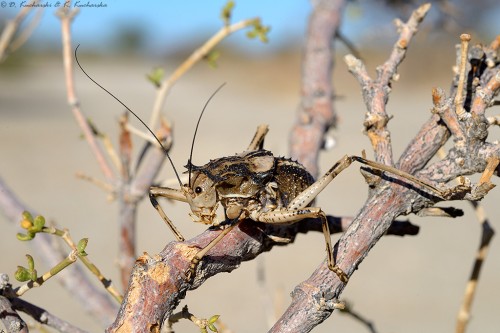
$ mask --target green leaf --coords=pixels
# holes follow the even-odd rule
[[[205,59],[211,68],[216,68],[217,66],[217,61],[220,57],[221,54],[220,51],[216,50],[211,50],[206,56],[205,54],[204,61]]]
[[[211,324],[215,323],[218,319],[219,319],[220,315],[214,315],[208,319],[208,322]]]
[[[36,281],[37,277],[37,273],[36,269],[32,269],[34,270],[30,270],[28,271],[30,275],[30,280],[32,281]]]
[[[45,218],[42,216],[37,216],[34,220],[34,226],[36,231],[41,231],[45,225]]]
[[[25,282],[30,280],[31,279],[31,275],[29,271],[25,268],[19,265],[15,273],[14,274],[16,280],[20,282]]]
[[[214,332],[218,332],[218,331],[214,324],[208,324],[209,329]]]
[[[235,2],[231,0],[229,0],[222,9],[221,14],[221,18],[226,26],[230,24],[232,13],[233,10],[235,6]]]
[[[253,30],[248,31],[246,35],[249,39],[259,38],[259,40],[265,43],[269,42],[268,41],[268,34],[271,29],[270,26],[265,26],[261,24],[260,19],[253,24]]]
[[[17,239],[21,241],[28,241],[33,239],[35,235],[34,233],[30,232],[26,233],[28,234],[18,233],[17,232],[17,236],[16,234]]]
[[[34,266],[35,266],[33,257],[31,255],[27,254],[26,255],[26,256],[28,263],[29,270],[34,270]]]
[[[163,68],[157,67],[152,70],[151,73],[146,75],[147,79],[152,83],[154,84],[156,88],[159,88],[164,78],[164,72]]]
[[[25,210],[22,214],[23,219],[28,220],[31,222],[33,222],[33,218],[30,212],[26,211]]]
[[[88,238],[84,238],[80,240],[77,245],[77,248],[79,255],[84,256],[88,255],[87,254],[85,251],[85,249],[88,243]]]

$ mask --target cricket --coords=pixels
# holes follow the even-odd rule
[[[207,225],[218,227],[222,230],[211,242],[194,256],[188,269],[185,274],[187,282],[195,277],[197,268],[203,257],[243,220],[248,219],[253,221],[274,224],[286,224],[295,223],[306,218],[316,218],[321,221],[326,247],[328,268],[335,273],[343,283],[347,283],[349,279],[348,275],[336,265],[328,222],[325,212],[319,207],[314,207],[314,200],[318,195],[337,175],[356,161],[368,167],[391,173],[412,184],[411,188],[418,191],[426,190],[431,195],[441,198],[446,197],[446,192],[407,173],[393,167],[369,160],[364,156],[346,155],[338,161],[322,176],[317,180],[297,161],[287,158],[274,156],[272,152],[264,149],[264,138],[268,131],[267,125],[259,126],[247,149],[239,154],[214,159],[202,166],[196,166],[191,163],[196,134],[202,117],[210,101],[223,86],[219,87],[206,102],[198,119],[193,137],[190,154],[187,164],[188,183],[183,184],[168,151],[160,140],[141,118],[110,92],[87,74],[80,64],[76,55],[77,47],[75,51],[75,59],[82,72],[94,83],[114,98],[145,126],[170,162],[179,184],[179,189],[154,186],[150,188],[149,195],[152,204],[179,242],[186,240],[156,200],[161,197],[189,204],[193,221]],[[219,206],[223,207],[224,217],[219,220],[216,213]]]

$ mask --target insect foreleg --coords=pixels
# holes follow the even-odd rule
[[[211,249],[218,243],[237,225],[238,225],[241,219],[222,230],[217,237],[210,241],[210,243],[202,249],[192,258],[190,266],[186,274],[186,280],[190,282],[195,275],[196,269],[199,263],[209,250]],[[235,219],[238,220],[239,218]]]
[[[156,199],[158,197],[163,197],[179,201],[188,202],[185,196],[181,190],[174,189],[163,187],[151,187],[149,194],[150,200],[153,206],[158,212],[164,221],[174,234],[178,241],[184,241],[185,239],[175,226],[171,220],[169,219]]]

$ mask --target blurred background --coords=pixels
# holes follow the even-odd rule
[[[20,28],[28,27],[33,20],[39,22],[29,40],[0,64],[0,176],[25,203],[59,225],[69,228],[75,239],[89,237],[88,254],[101,270],[119,286],[117,265],[118,208],[98,187],[74,177],[77,172],[104,179],[67,105],[61,51],[60,21],[55,14],[56,1],[48,0],[46,9],[40,13],[33,11]],[[186,163],[197,117],[208,97],[223,81],[228,83],[211,103],[200,126],[193,162],[200,165],[214,158],[241,152],[247,145],[258,125],[264,123],[270,126],[265,146],[276,155],[288,155],[288,136],[300,98],[300,67],[302,47],[311,3],[302,0],[286,1],[241,0],[236,2],[231,22],[258,16],[271,27],[268,44],[248,39],[241,30],[217,46],[220,56],[215,69],[202,61],[180,79],[167,98],[164,114],[174,126],[174,146],[170,155],[179,170]],[[354,309],[373,322],[379,332],[452,332],[480,236],[480,227],[469,204],[457,203],[466,216],[453,220],[410,216],[411,221],[421,226],[419,236],[402,238],[389,235],[381,240],[356,272],[342,296],[354,305]],[[167,76],[193,51],[221,27],[220,11],[226,1],[166,1],[126,2],[105,0],[80,3],[106,6],[82,7],[72,26],[74,46],[80,44],[80,60],[86,71],[143,118],[148,120],[156,94],[155,88],[145,77],[153,68],[163,67]],[[460,33],[470,32],[473,42],[489,43],[500,31],[500,6],[494,1],[464,1],[436,1],[400,68],[400,80],[394,83],[387,110],[394,116],[390,124],[395,156],[399,155],[430,114],[432,87],[450,88],[456,46]],[[196,315],[202,317],[220,314],[225,325],[234,332],[262,332],[268,329],[268,321],[278,317],[288,304],[294,286],[306,279],[325,257],[322,234],[298,235],[295,243],[264,254],[228,275],[220,273],[182,301]],[[341,31],[356,47],[372,74],[376,66],[384,62],[397,36],[391,20],[397,17],[406,20],[417,4],[404,1],[351,1],[346,8]],[[321,170],[325,171],[344,154],[358,154],[365,148],[370,155],[370,143],[361,131],[365,108],[357,82],[347,71],[341,57],[351,52],[340,42],[336,42],[334,81],[340,125],[329,134],[336,140],[335,148],[321,155]],[[498,240],[494,239],[490,256],[484,266],[470,324],[470,332],[494,332],[500,325],[497,311],[500,290],[497,286],[500,273]],[[118,120],[124,109],[79,72],[75,71],[76,88],[83,112],[118,145]],[[362,206],[368,191],[356,165],[338,177],[318,198],[318,203],[328,214],[353,216]],[[26,299],[88,331],[103,331],[54,279],[25,295]],[[158,253],[173,236],[146,199],[140,206],[138,220],[138,252]],[[37,256],[26,244],[15,239],[19,228],[0,214],[0,271],[12,275],[18,265],[25,264],[25,252]],[[190,238],[202,232],[205,227],[188,222],[189,207],[182,203],[162,202],[164,207],[183,234]],[[366,332],[367,328],[343,314],[334,313],[326,322],[316,328],[315,332],[345,331]],[[19,12],[22,1],[0,1],[0,22],[2,27]],[[483,202],[494,227],[498,229],[498,190],[493,190]],[[197,332],[193,324],[184,322],[174,327],[177,331]],[[166,163],[158,180],[171,179],[175,175]],[[257,281],[258,270],[263,270],[266,280],[264,285]],[[490,141],[498,139],[497,129],[491,129]],[[141,147],[140,139],[134,139],[136,155]]]

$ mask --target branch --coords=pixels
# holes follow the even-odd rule
[[[403,186],[397,182],[377,182],[371,191],[368,200],[349,228],[341,238],[335,248],[337,255],[336,263],[349,276],[353,273],[389,227],[394,219],[398,216],[432,206],[440,200]],[[334,305],[345,287],[329,269],[324,262],[308,279],[296,287],[292,295],[292,303],[270,332],[308,332],[331,315]],[[486,143],[484,132],[486,119],[471,119],[459,124],[466,128],[468,147],[452,147],[445,163],[438,162],[416,174],[423,180],[444,184],[456,176],[483,172],[491,156],[500,156],[499,144]],[[384,78],[385,83],[375,88],[362,66],[351,58],[347,59],[351,71],[355,73],[362,85],[369,115],[382,115],[382,118],[376,116],[375,122],[370,122],[367,131],[378,158],[386,163],[392,161],[392,156],[389,137],[386,133],[385,108],[389,89],[389,79],[393,74],[379,66],[378,79]],[[439,117],[431,116],[418,135],[410,144],[400,160],[407,170],[414,172],[424,167],[449,137],[449,128],[442,128]],[[407,47],[398,42],[388,62],[396,65],[402,60],[401,51]],[[458,200],[473,197],[474,187],[466,186],[456,192]],[[428,9],[420,7],[412,16],[408,24],[420,21],[419,17]],[[477,75],[490,78],[490,71],[496,72],[498,68],[491,68]],[[483,100],[483,94],[476,92],[475,96]],[[491,83],[490,86],[497,90],[496,84]],[[376,98],[372,98],[370,92],[376,93]],[[450,103],[451,98],[443,102]],[[471,155],[471,151],[478,152]],[[493,95],[499,91],[494,90]]]
[[[23,319],[21,318],[12,305],[10,300],[5,297],[0,295],[0,320],[6,328],[8,333],[25,333],[29,332],[27,325]]]
[[[87,332],[55,316],[49,312],[26,301],[19,298],[15,298],[11,300],[11,301],[14,308],[27,314],[33,318],[40,323],[46,325],[55,329],[63,333],[85,333]]]
[[[8,20],[2,33],[0,37],[0,63],[5,59],[7,55],[7,51],[16,32],[23,21],[33,8],[28,6],[21,9],[14,19]],[[32,2],[35,4],[38,0]]]
[[[394,165],[390,132],[387,129],[387,125],[390,119],[386,111],[386,107],[391,89],[391,81],[397,79],[397,69],[405,57],[409,44],[418,30],[419,25],[425,17],[430,8],[430,4],[424,4],[413,12],[406,24],[397,19],[395,23],[400,34],[398,39],[393,48],[388,60],[382,65],[377,68],[377,77],[374,81],[370,78],[362,61],[351,55],[344,57],[349,70],[357,79],[361,86],[364,101],[368,111],[365,117],[364,125],[366,133],[370,140],[375,153],[375,160],[379,162],[390,166]]]
[[[159,87],[150,120],[149,125],[150,128],[154,128],[157,123],[164,105],[166,98],[172,87],[177,81],[181,77],[199,61],[204,57],[218,44],[225,38],[235,32],[256,24],[260,22],[260,18],[251,18],[253,19],[248,19],[229,25],[225,25],[213,36],[197,49],[172,73],[168,79],[163,81]]]
[[[99,165],[108,183],[112,183],[115,178],[114,174],[100,146],[94,133],[82,111],[80,108],[80,104],[76,92],[74,79],[73,60],[73,52],[71,34],[71,25],[72,21],[79,11],[76,10],[70,11],[67,7],[62,7],[57,13],[61,21],[62,43],[62,50],[68,103],[71,108],[75,118]]]
[[[473,266],[472,271],[465,289],[463,302],[459,311],[455,333],[464,333],[470,318],[470,314],[473,300],[475,295],[482,266],[488,253],[491,241],[494,235],[494,231],[485,214],[484,209],[479,203],[473,202],[473,203],[478,221],[481,225],[481,230],[482,230],[480,243]]]
[[[247,220],[241,223],[216,245],[203,260],[197,269],[195,280],[190,284],[185,281],[185,273],[189,267],[192,258],[198,250],[204,247],[219,234],[220,230],[208,230],[196,237],[186,242],[170,242],[159,254],[152,256],[145,254],[138,258],[134,266],[125,298],[115,322],[108,328],[107,332],[124,332],[129,331],[144,332],[153,327],[161,327],[164,318],[169,317],[188,291],[198,288],[209,278],[221,272],[229,272],[237,268],[244,261],[252,260],[260,254],[270,250],[275,246],[287,245],[293,243],[297,234],[312,231],[322,232],[320,220],[314,219],[306,219],[292,225],[279,227]],[[418,227],[412,225],[406,221],[399,221],[392,226],[390,234],[401,235],[414,235],[418,233]],[[328,216],[332,232],[341,232],[341,226],[345,227],[352,219]],[[136,316],[137,311],[141,312],[142,316]]]
[[[318,174],[318,162],[319,152],[323,145],[325,133],[331,126],[335,126],[337,116],[333,108],[333,101],[334,93],[332,85],[332,77],[334,53],[333,42],[338,34],[341,18],[345,4],[345,0],[322,0],[316,2],[309,20],[306,42],[302,64],[301,100],[293,127],[290,132],[289,142],[290,148],[290,156],[300,162],[315,178]]]

